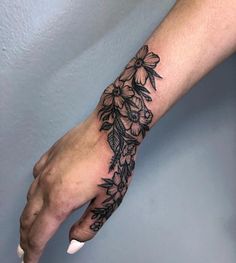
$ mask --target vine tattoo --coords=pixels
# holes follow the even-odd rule
[[[108,132],[107,141],[113,153],[109,167],[109,172],[113,173],[112,179],[102,178],[103,183],[97,186],[106,189],[106,197],[101,206],[92,210],[92,218],[93,222],[90,227],[94,232],[98,231],[113,212],[121,203],[124,196],[127,190],[129,179],[135,166],[135,162],[134,158],[136,153],[137,147],[149,129],[153,116],[152,112],[148,109],[147,104],[152,101],[151,94],[149,90],[145,87],[148,81],[152,88],[156,90],[155,78],[162,78],[154,69],[160,60],[158,55],[148,51],[148,46],[144,45],[130,61],[122,73],[115,82],[108,86],[101,97],[101,106],[98,113],[99,118],[102,123],[100,130]]]

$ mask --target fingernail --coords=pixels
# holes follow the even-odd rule
[[[72,239],[68,247],[67,252],[69,254],[73,254],[77,252],[83,247],[85,243],[84,242],[80,242],[76,240]]]
[[[21,248],[20,244],[18,244],[17,249],[17,254],[20,259],[24,254],[24,250]]]

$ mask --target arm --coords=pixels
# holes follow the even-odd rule
[[[24,257],[24,263],[37,263],[47,242],[66,218],[76,209],[77,209],[90,200],[90,204],[82,217],[71,228],[69,238],[72,242],[68,252],[75,253],[84,242],[94,237],[96,233],[120,204],[126,192],[132,177],[137,150],[146,133],[170,108],[185,93],[201,78],[210,70],[225,58],[234,52],[236,47],[236,21],[234,17],[236,10],[236,1],[227,0],[223,1],[203,0],[177,1],[177,3],[161,24],[132,59],[113,83],[106,88],[95,110],[85,121],[68,132],[51,147],[40,159],[34,167],[34,174],[35,178],[28,192],[26,205],[21,217],[21,233],[20,244],[25,252]]]

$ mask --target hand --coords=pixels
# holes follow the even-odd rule
[[[97,113],[93,113],[86,121],[72,129],[54,144],[40,159],[35,165],[33,171],[35,179],[30,187],[27,196],[27,202],[20,219],[20,245],[24,251],[24,263],[37,263],[47,242],[53,235],[63,221],[75,210],[79,208],[87,202],[91,201],[83,216],[72,226],[69,235],[69,239],[84,242],[94,237],[96,233],[115,209],[119,206],[126,191],[130,179],[126,182],[118,181],[120,179],[107,170],[112,156],[112,152],[107,142],[107,131],[99,131],[101,124],[97,117]],[[112,194],[116,201],[115,203],[110,201],[103,203]],[[72,244],[69,253],[75,252]],[[77,243],[78,248],[83,244]]]
[[[159,56],[148,50],[148,46],[144,45],[130,62],[119,77],[107,87],[103,94],[96,110],[85,122],[70,131],[52,146],[50,150],[41,157],[34,167],[35,180],[30,187],[28,194],[28,201],[21,217],[21,235],[20,244],[24,251],[24,263],[37,263],[46,244],[64,220],[74,211],[90,200],[90,204],[81,219],[73,225],[70,231],[70,237],[71,243],[68,249],[69,254],[75,252],[86,241],[92,238],[121,203],[129,185],[135,164],[135,157],[138,146],[149,129],[154,115],[147,106],[152,100],[150,91],[145,86],[146,84],[155,91],[156,87],[155,78],[162,78],[154,69],[160,60]]]

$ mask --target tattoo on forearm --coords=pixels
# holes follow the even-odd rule
[[[135,166],[135,156],[137,147],[149,129],[153,116],[152,112],[148,109],[147,104],[152,101],[151,92],[145,86],[148,82],[155,91],[156,85],[155,78],[162,78],[154,69],[160,60],[158,55],[148,51],[148,46],[146,45],[140,49],[136,55],[128,64],[121,75],[117,79],[116,81],[106,88],[101,98],[101,106],[98,114],[102,124],[100,130],[108,132],[107,141],[113,153],[109,167],[109,172],[113,173],[112,179],[102,178],[103,183],[98,186],[106,189],[106,197],[101,206],[92,210],[92,220],[94,220],[90,227],[94,231],[98,231],[113,212],[120,204],[127,190],[129,179]]]

